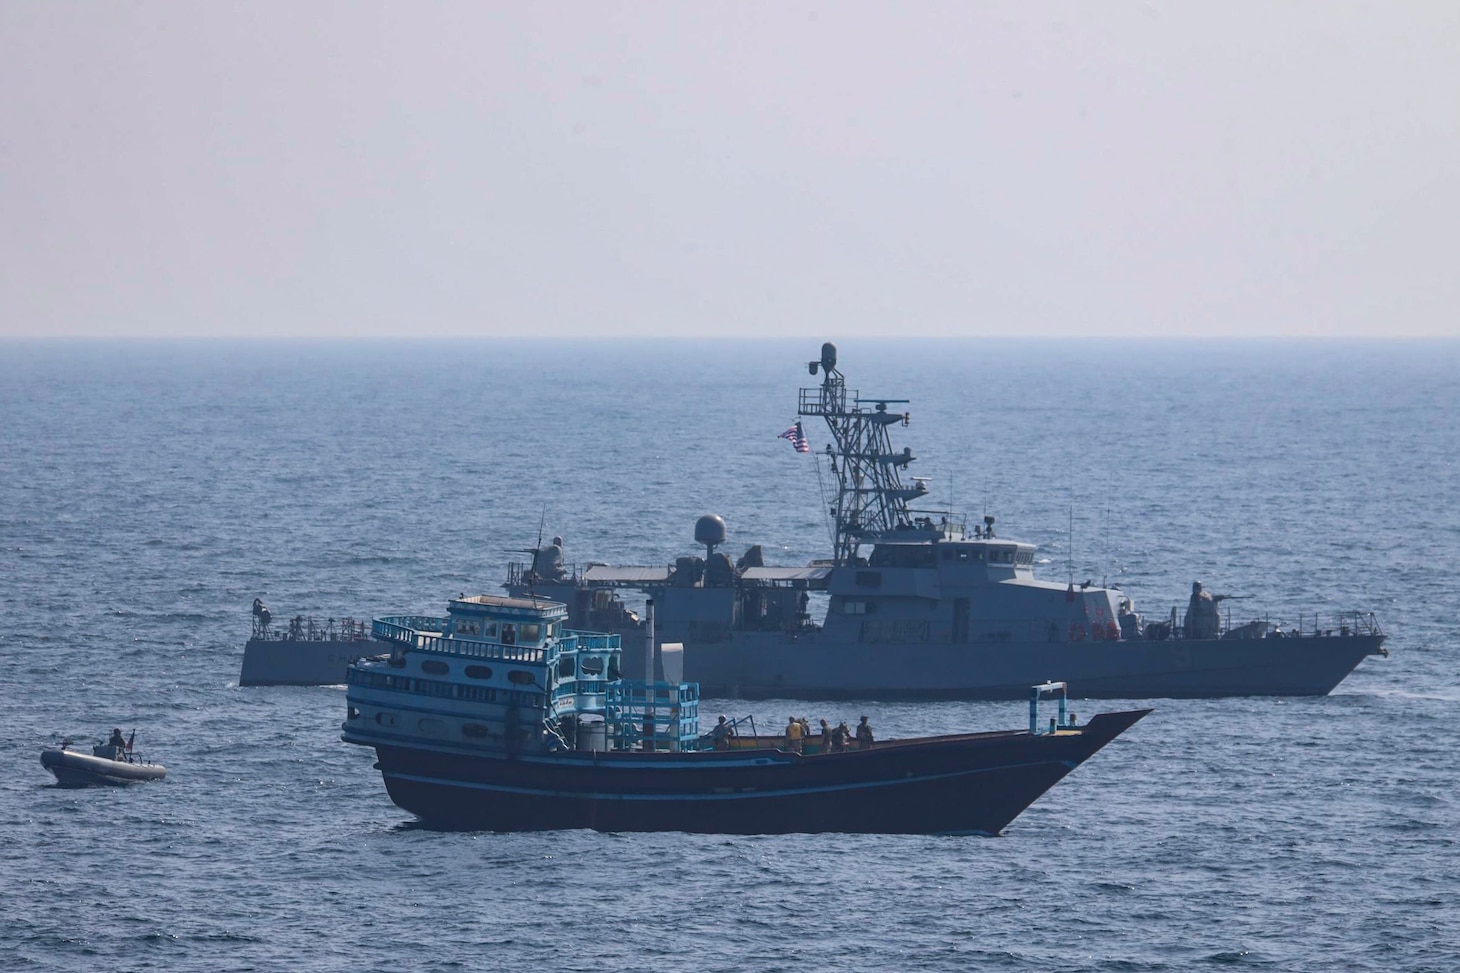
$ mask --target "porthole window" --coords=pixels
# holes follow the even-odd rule
[[[465,675],[470,678],[486,680],[492,678],[493,673],[490,667],[478,665],[470,665],[465,668]]]
[[[490,735],[490,731],[486,726],[476,723],[464,723],[461,728],[462,735],[467,738],[480,739],[486,738]]]
[[[589,656],[582,659],[580,663],[580,668],[585,675],[596,677],[602,674],[604,667],[604,661],[602,657],[594,656]]]
[[[512,683],[520,685],[535,685],[535,677],[532,672],[521,670],[513,670],[508,672],[508,678]]]
[[[558,672],[560,678],[570,678],[574,677],[574,661],[572,656],[564,656],[559,659]]]
[[[434,675],[445,675],[449,673],[449,668],[446,663],[436,660],[427,660],[422,662],[421,667],[422,671]]]

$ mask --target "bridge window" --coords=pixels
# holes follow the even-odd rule
[[[522,643],[535,643],[539,641],[541,637],[541,626],[537,623],[524,623],[519,626],[518,638]]]
[[[875,546],[869,561],[869,566],[875,568],[935,568],[937,563],[937,555],[932,545],[906,545],[888,544]]]

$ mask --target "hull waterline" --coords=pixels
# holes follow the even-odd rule
[[[1077,732],[1037,737],[1019,731],[878,744],[872,751],[805,756],[772,750],[705,753],[588,753],[512,758],[474,756],[377,744],[378,764],[392,800],[430,826],[452,829],[511,831],[567,829],[755,834],[808,832],[959,834],[997,834],[1038,797],[1148,711],[1101,714]]]

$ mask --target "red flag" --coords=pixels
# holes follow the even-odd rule
[[[135,738],[135,729],[131,732],[125,748],[128,753],[132,752],[133,746],[133,742]]]

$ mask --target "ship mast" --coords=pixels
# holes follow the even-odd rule
[[[937,535],[932,528],[915,525],[906,502],[928,492],[924,479],[914,478],[912,487],[903,487],[899,473],[915,459],[909,447],[894,453],[889,436],[889,426],[909,424],[909,413],[888,412],[888,405],[907,404],[907,399],[861,398],[855,390],[848,392],[843,375],[836,368],[836,346],[829,342],[823,344],[820,360],[807,363],[811,375],[823,374],[820,387],[800,389],[798,415],[824,417],[836,443],[826,448],[830,464],[840,487],[831,509],[835,528],[835,565],[854,563],[860,545],[889,537],[908,540],[927,540]]]

